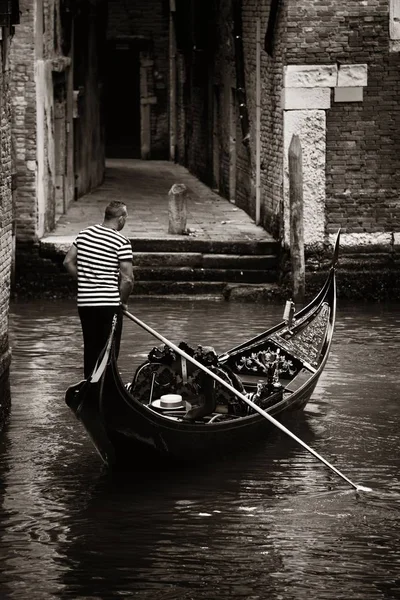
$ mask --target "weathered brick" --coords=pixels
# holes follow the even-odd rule
[[[10,359],[10,354],[8,338],[8,322],[12,250],[12,221],[13,217],[12,210],[11,169],[11,115],[10,92],[10,73],[8,65],[8,57],[9,33],[3,28],[3,35],[0,44],[0,430],[7,415],[10,400],[9,391],[9,380],[8,375]]]

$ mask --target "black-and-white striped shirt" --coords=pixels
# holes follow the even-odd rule
[[[119,305],[120,301],[119,288],[119,261],[132,261],[132,249],[130,241],[117,231],[100,225],[93,225],[81,231],[73,243],[77,249],[78,294],[77,301],[78,306],[98,306]]]

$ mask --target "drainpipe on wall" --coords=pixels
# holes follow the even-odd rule
[[[176,8],[175,0],[170,0],[169,25],[169,125],[170,137],[169,144],[170,148],[169,153],[169,157],[171,161],[175,161],[176,155],[176,131],[177,127],[176,94],[176,41],[174,17],[175,16]]]

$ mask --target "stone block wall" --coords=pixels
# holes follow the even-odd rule
[[[144,43],[148,49],[148,57],[152,60],[151,73],[147,75],[147,82],[148,92],[155,100],[150,109],[151,145],[150,157],[167,159],[169,155],[168,89],[169,79],[169,12],[168,3],[157,0],[137,0],[131,3],[124,0],[108,0],[108,15],[107,38],[111,40],[121,37],[135,37],[138,43]]]
[[[9,367],[11,357],[8,338],[8,323],[11,269],[13,241],[12,233],[13,225],[13,214],[11,180],[11,117],[10,94],[10,75],[8,59],[8,51],[10,38],[7,32],[3,27],[2,34],[0,61],[0,429],[8,413],[10,404],[9,385]]]

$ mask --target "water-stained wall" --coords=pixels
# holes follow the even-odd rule
[[[7,416],[10,406],[9,383],[9,369],[11,358],[8,336],[8,324],[13,247],[13,218],[12,181],[11,124],[10,85],[9,49],[10,37],[8,29],[4,27],[2,38],[0,42],[0,182],[0,430]]]
[[[192,171],[246,211],[270,232],[287,245],[289,241],[289,201],[288,150],[293,134],[299,135],[303,151],[305,243],[312,250],[332,241],[338,228],[342,227],[342,247],[384,246],[388,251],[399,245],[400,237],[399,207],[398,92],[400,85],[400,28],[398,24],[400,0],[377,0],[332,2],[324,0],[264,0],[221,0],[217,3],[176,1],[176,14],[178,49],[178,98],[182,98],[178,113],[178,159]]]
[[[73,196],[74,189],[72,156],[73,148],[72,125],[72,101],[71,57],[64,53],[69,46],[66,42],[61,7],[59,0],[20,0],[20,23],[12,40],[10,58],[12,75],[11,84],[13,115],[12,133],[15,147],[16,182],[17,189],[16,202],[16,228],[18,241],[25,242],[35,241],[53,228],[58,217],[64,213]],[[59,110],[60,93],[55,90],[54,79],[65,88],[61,94],[64,111]]]
[[[256,0],[221,0],[218,5],[191,0],[191,2],[176,2],[176,21],[178,45],[178,97],[181,98],[178,143],[178,159],[193,172],[247,212],[269,231],[278,237],[280,233],[281,208],[283,183],[283,116],[280,105],[283,71],[284,21],[282,12],[278,12],[274,26],[273,52],[269,54],[265,51],[265,39],[272,0],[261,3]],[[259,215],[256,209],[256,201],[259,201]]]
[[[83,2],[75,16],[74,23],[74,52],[73,58],[74,80],[74,157],[75,179],[75,198],[78,198],[100,185],[104,177],[105,163],[104,114],[104,75],[107,7],[105,1],[95,3]]]
[[[98,67],[101,48],[97,23],[97,13],[104,13],[105,1],[93,4],[89,0],[73,3],[61,0],[20,0],[21,23],[16,31],[11,48],[13,124],[13,137],[15,145],[17,198],[17,238],[19,243],[34,243],[53,228],[59,217],[64,214],[72,200],[89,191],[101,183],[104,172],[104,141],[102,131],[101,96],[101,80]],[[105,17],[103,16],[103,31],[101,42],[105,41]],[[74,27],[78,46],[74,56]]]

